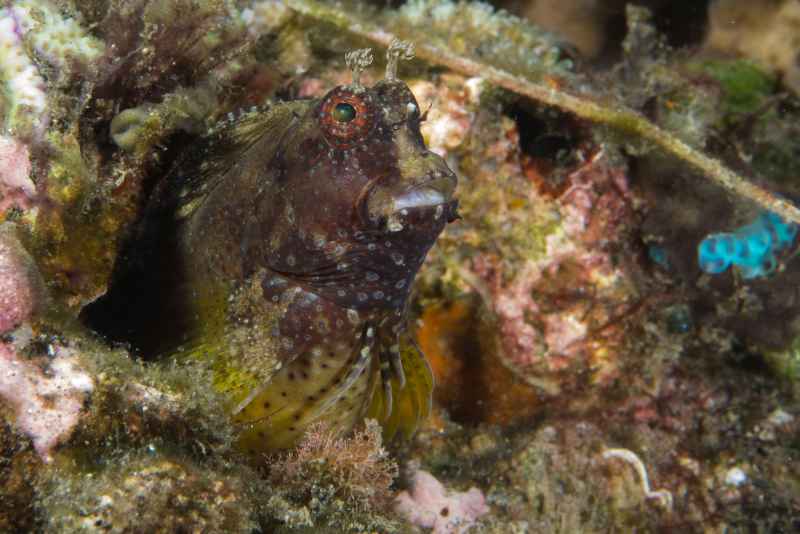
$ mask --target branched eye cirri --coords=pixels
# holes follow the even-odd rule
[[[318,117],[326,138],[330,144],[340,148],[345,148],[353,146],[361,142],[370,132],[375,122],[375,111],[376,107],[369,93],[365,92],[356,93],[351,89],[345,86],[341,86],[334,89],[323,98],[318,109]]]

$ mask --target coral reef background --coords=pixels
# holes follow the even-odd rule
[[[301,0],[13,0],[0,9],[0,520],[3,532],[410,532],[792,532],[800,529],[800,268],[794,227],[780,216],[728,192],[642,136],[605,118],[624,105],[665,134],[712,158],[789,204],[800,201],[800,153],[797,44],[800,20],[796,1],[626,2],[519,0],[490,4],[441,0],[360,3]],[[236,434],[201,362],[142,362],[124,345],[112,346],[82,322],[81,310],[108,290],[115,263],[136,260],[119,254],[154,187],[180,153],[221,120],[276,101],[319,96],[349,79],[344,52],[380,43],[391,32],[455,58],[488,66],[483,77],[468,68],[445,68],[422,56],[400,70],[426,114],[421,133],[459,176],[460,221],[449,226],[430,253],[415,285],[412,309],[418,343],[430,361],[437,383],[432,415],[415,438],[384,443],[374,421],[343,440],[315,425],[295,451],[251,461],[234,448]],[[753,271],[744,260],[712,270],[718,249],[702,244],[726,236],[752,243],[742,229],[762,219],[757,235],[781,244],[764,253],[770,268]],[[491,78],[500,70],[559,95],[576,95],[602,110],[591,120],[500,87]],[[362,75],[367,83],[381,77],[381,61]]]

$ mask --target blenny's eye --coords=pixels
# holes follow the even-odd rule
[[[356,118],[356,110],[351,104],[344,102],[339,102],[334,108],[331,113],[333,119],[339,122],[349,122]]]
[[[373,97],[369,91],[356,92],[348,86],[340,86],[330,91],[320,102],[317,115],[323,132],[328,143],[339,148],[345,148],[357,145],[371,132],[376,121],[376,106]]]

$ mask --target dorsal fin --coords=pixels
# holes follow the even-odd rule
[[[169,209],[179,221],[190,216],[210,193],[231,174],[236,174],[238,168],[246,161],[251,150],[258,150],[260,159],[269,161],[280,147],[280,141],[308,108],[310,101],[298,101],[277,105],[269,109],[255,108],[235,114],[231,113],[225,120],[221,121],[180,158],[153,196],[157,209]]]

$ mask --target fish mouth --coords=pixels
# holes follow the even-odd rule
[[[416,208],[433,207],[444,204],[447,200],[442,192],[430,187],[422,187],[413,189],[393,199],[393,211],[399,211],[403,209]]]
[[[436,189],[427,187],[415,188],[402,195],[394,198],[394,213],[390,215],[390,219],[398,214],[406,213],[410,210],[422,210],[431,209],[436,210],[436,217],[437,219],[443,214],[447,223],[450,223],[461,218],[458,212],[458,200],[451,197],[447,197],[440,191]]]
[[[416,212],[421,214],[430,210],[436,211],[438,219],[440,213],[446,210],[448,222],[458,217],[456,213],[457,202],[453,197],[457,179],[453,173],[435,172],[427,175],[418,180],[411,187],[384,186],[381,180],[374,180],[366,186],[361,195],[358,203],[361,207],[360,212],[362,221],[369,221],[380,226],[388,220]]]
[[[437,172],[420,183],[392,198],[392,212],[398,212],[402,210],[425,208],[433,208],[448,205],[454,202],[453,195],[455,187],[456,181],[455,175],[441,172]]]

